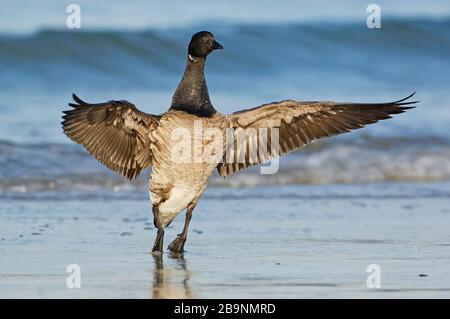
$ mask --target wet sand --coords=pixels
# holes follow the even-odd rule
[[[161,260],[149,254],[155,235],[148,201],[144,199],[51,199],[0,199],[0,298],[278,298],[450,298],[450,183],[407,185],[299,186],[238,189],[210,188],[200,202],[194,214],[184,258],[165,253]],[[81,268],[81,289],[69,289],[66,285],[66,266],[77,263]],[[378,264],[381,269],[381,289],[369,289],[366,285],[368,264]],[[165,247],[183,227],[184,215],[180,215],[166,232]]]

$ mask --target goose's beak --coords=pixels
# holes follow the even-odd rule
[[[214,39],[213,44],[213,50],[222,49],[223,49],[223,46],[216,41]]]

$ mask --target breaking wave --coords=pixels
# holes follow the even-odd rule
[[[337,138],[318,142],[281,159],[278,173],[271,175],[261,175],[258,166],[242,171],[223,179],[217,173],[210,179],[209,186],[245,187],[254,186],[304,184],[353,184],[374,182],[407,181],[441,181],[450,180],[450,142],[437,138],[418,139],[375,138],[363,137],[353,140]],[[20,194],[24,195],[46,192],[71,194],[77,192],[107,197],[113,193],[132,191],[137,196],[147,196],[147,181],[150,171],[144,171],[139,178],[131,182],[104,167],[78,145],[56,144],[45,144],[31,145],[10,143],[3,141],[0,146],[0,196],[5,197]]]

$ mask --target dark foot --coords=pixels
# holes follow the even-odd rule
[[[176,239],[175,239],[169,244],[168,248],[171,252],[176,253],[183,253],[184,251],[184,245],[186,241],[186,237],[181,235],[178,235]]]
[[[152,250],[152,254],[157,255],[161,255],[163,252],[163,241],[164,231],[158,231],[156,239]]]

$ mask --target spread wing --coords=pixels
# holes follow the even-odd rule
[[[109,168],[130,179],[137,177],[141,170],[151,165],[151,157],[149,133],[158,126],[158,116],[147,114],[138,110],[134,105],[126,101],[110,101],[105,103],[93,104],[86,103],[74,94],[73,98],[76,103],[68,103],[73,109],[64,112],[62,125],[64,133],[72,140],[84,146],[96,159]]]
[[[419,101],[407,101],[414,93],[409,96],[397,101],[386,103],[340,103],[324,101],[320,102],[299,102],[288,100],[262,105],[258,107],[237,112],[227,115],[233,129],[234,141],[228,149],[222,162],[218,166],[218,170],[221,176],[225,176],[245,168],[262,163],[276,157],[296,150],[318,139],[351,131],[382,120],[391,118],[392,114],[401,113],[412,107],[408,106]],[[273,149],[275,143],[271,143],[272,138],[277,138],[271,133],[277,128],[279,148]],[[266,152],[259,152],[261,145]],[[245,131],[250,131],[252,134],[241,134]]]

